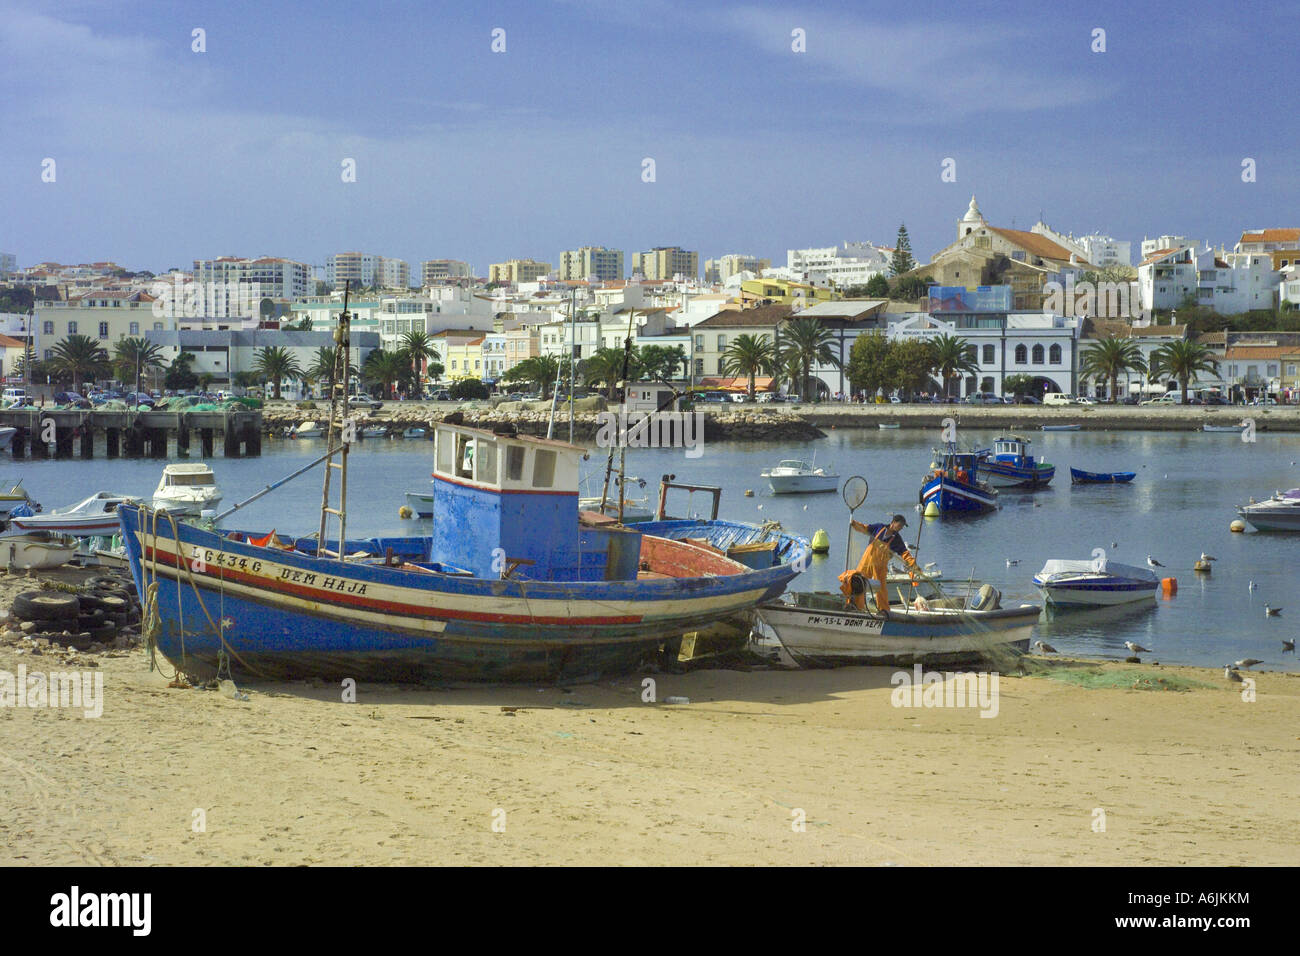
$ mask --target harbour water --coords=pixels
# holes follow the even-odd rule
[[[919,560],[941,566],[948,591],[963,591],[969,576],[1001,589],[1004,601],[1042,601],[1030,579],[1048,558],[1091,558],[1099,547],[1113,560],[1140,565],[1152,554],[1178,582],[1177,597],[1134,608],[1057,615],[1038,624],[1034,638],[1048,641],[1064,655],[1126,658],[1125,640],[1153,649],[1144,659],[1215,667],[1245,657],[1260,658],[1265,670],[1300,670],[1295,653],[1283,654],[1281,640],[1294,638],[1299,610],[1296,536],[1228,532],[1236,504],[1300,484],[1300,435],[1258,433],[1251,444],[1232,434],[1111,432],[1031,433],[1032,451],[1058,467],[1052,487],[1034,493],[1003,490],[999,511],[979,517],[922,520],[916,510],[917,490],[939,436],[928,431],[840,430],[806,448],[763,442],[708,443],[698,459],[672,449],[630,449],[627,472],[643,478],[652,504],[661,475],[724,488],[720,517],[759,522],[770,519],[809,537],[819,527],[830,533],[831,550],[794,583],[799,590],[834,589],[845,560],[847,510],[837,494],[773,496],[758,474],[781,458],[811,454],[845,478],[857,473],[869,480],[870,496],[854,517],[872,523],[899,511],[909,517],[908,542],[920,535]],[[355,446],[349,462],[349,535],[418,533],[423,524],[398,517],[406,491],[430,488],[431,441],[369,440]],[[162,460],[14,461],[0,479],[22,478],[27,491],[47,509],[69,504],[102,489],[149,497],[162,471]],[[321,440],[266,441],[261,458],[211,460],[227,508],[303,465],[324,451]],[[309,534],[319,523],[320,471],[314,469],[227,520],[227,526]],[[1070,486],[1071,466],[1093,471],[1132,470],[1139,474],[1131,485]],[[668,510],[675,515],[706,512],[708,496],[673,492]],[[998,434],[991,431],[964,430],[960,442],[986,448]],[[1209,576],[1192,573],[1192,564],[1203,551],[1218,558]],[[1265,618],[1264,603],[1285,609],[1280,617]],[[851,556],[856,561],[864,541],[856,535]],[[593,449],[592,474],[604,455]]]

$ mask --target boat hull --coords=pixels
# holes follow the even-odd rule
[[[53,514],[47,514],[12,518],[11,523],[13,527],[25,532],[45,531],[56,534],[66,534],[79,537],[98,536],[110,536],[118,532],[120,526],[115,514],[109,513],[83,517],[63,517]]]
[[[1130,588],[1117,586],[1059,585],[1040,585],[1039,589],[1047,603],[1053,606],[1066,608],[1105,607],[1150,601],[1154,600],[1158,585],[1136,585]]]
[[[921,504],[923,509],[933,501],[941,513],[978,513],[994,510],[997,506],[996,492],[944,477],[935,477],[924,483],[921,490]]]
[[[434,508],[432,492],[425,493],[407,492],[405,494],[407,504],[419,518],[432,518]]]
[[[813,493],[834,492],[838,489],[838,475],[785,475],[781,476],[769,475],[768,481],[773,494]]]
[[[1300,531],[1300,509],[1289,511],[1258,509],[1247,507],[1239,509],[1238,515],[1258,531]]]
[[[77,548],[77,542],[38,533],[24,535],[13,535],[0,537],[0,559],[10,570],[24,570],[47,569],[61,566],[72,558]]]
[[[1055,466],[1050,466],[1029,468],[1019,467],[1005,462],[989,461],[979,465],[977,472],[980,479],[996,488],[1018,488],[1034,490],[1047,487],[1055,476]]]
[[[1125,483],[1133,481],[1136,476],[1136,472],[1104,473],[1092,473],[1078,469],[1070,468],[1072,484],[1102,484]]]
[[[1001,651],[1027,652],[1031,633],[1042,609],[1033,605],[987,612],[943,613],[890,610],[887,619],[852,610],[830,611],[776,602],[759,608],[758,620],[773,632],[794,659],[805,666],[834,666],[850,664],[895,666],[975,664],[997,658]]]
[[[132,575],[142,595],[155,572],[158,581],[159,649],[177,667],[195,679],[214,677],[224,642],[235,676],[286,679],[308,677],[394,681],[577,681],[628,671],[689,631],[748,610],[779,595],[806,557],[808,543],[785,535],[786,556],[801,560],[755,571],[731,572],[732,563],[690,545],[643,538],[643,557],[658,546],[717,568],[720,573],[629,581],[564,582],[490,579],[336,560],[237,541],[198,527],[159,520],[155,529],[150,513],[132,507],[119,509]]]

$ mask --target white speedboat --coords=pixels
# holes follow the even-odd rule
[[[1000,659],[1004,654],[1027,651],[1031,633],[1043,608],[1029,603],[1003,609],[998,591],[986,583],[973,598],[920,598],[908,605],[891,606],[884,614],[876,613],[873,599],[865,611],[845,607],[844,597],[837,593],[788,592],[779,600],[758,607],[755,647],[762,654],[762,644],[774,640],[801,666],[865,665],[892,666],[969,664]]]
[[[407,505],[412,511],[416,517],[423,519],[433,518],[434,496],[432,489],[426,492],[413,492],[409,491],[405,493]]]
[[[1151,569],[1098,559],[1094,560],[1048,560],[1033,580],[1049,604],[1059,607],[1098,607],[1153,600],[1160,580]]]
[[[1209,433],[1233,433],[1240,434],[1248,427],[1248,423],[1244,421],[1234,425],[1223,425],[1203,424],[1202,431]]]
[[[426,437],[426,428],[418,427],[413,426],[404,430],[402,434],[405,439],[422,439]]]
[[[188,514],[197,515],[206,508],[214,508],[222,500],[222,494],[216,484],[211,467],[205,463],[175,463],[166,465],[153,499],[154,508],[165,509],[174,514]]]
[[[1259,531],[1300,531],[1300,488],[1294,488],[1285,492],[1277,491],[1272,498],[1257,503],[1252,497],[1249,503],[1238,508],[1238,515]]]
[[[116,534],[121,527],[116,510],[120,504],[138,502],[139,498],[106,492],[99,492],[76,504],[33,515],[11,518],[11,525],[24,532],[45,531],[83,537]]]
[[[799,493],[836,492],[840,476],[823,467],[816,467],[814,462],[790,459],[780,461],[777,466],[761,473],[761,477],[768,479],[773,494]]]
[[[59,567],[72,558],[79,544],[77,538],[45,531],[34,531],[29,533],[0,535],[0,561],[10,570],[35,570]]]
[[[291,437],[300,438],[311,438],[322,437],[324,433],[323,427],[315,421],[304,421],[294,428],[290,433]]]
[[[388,426],[367,426],[360,431],[363,438],[382,438],[388,435]]]

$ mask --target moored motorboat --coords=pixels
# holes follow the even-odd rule
[[[290,437],[297,438],[313,438],[322,437],[324,433],[323,427],[315,421],[304,421],[290,431]]]
[[[1082,430],[1080,424],[1061,424],[1059,425],[1042,425],[1040,430],[1046,432],[1070,432]]]
[[[205,463],[172,463],[165,466],[162,476],[153,497],[153,506],[176,514],[197,515],[203,510],[213,508],[222,500],[222,494],[215,482],[215,478],[211,467]]]
[[[432,490],[425,492],[406,492],[405,496],[407,504],[414,516],[423,519],[433,518],[434,498]]]
[[[100,492],[72,505],[37,514],[11,517],[11,525],[24,532],[40,530],[82,537],[115,534],[119,528],[118,508],[123,505],[138,502],[138,498],[106,492]]]
[[[1284,492],[1278,491],[1271,498],[1257,502],[1253,498],[1246,504],[1237,509],[1239,516],[1260,531],[1300,531],[1300,488],[1294,488]]]
[[[404,430],[402,434],[405,439],[422,439],[426,437],[426,429],[418,426],[413,426]]]
[[[1125,483],[1131,482],[1136,476],[1136,472],[1122,472],[1096,473],[1070,467],[1072,484],[1092,484]]]
[[[1107,606],[1153,599],[1160,580],[1151,569],[1128,565],[1100,558],[1095,560],[1048,560],[1041,571],[1034,576],[1033,581],[1043,594],[1046,602],[1059,607],[1086,607]]]
[[[900,423],[896,422],[880,422],[877,427],[883,430],[892,430],[900,428]]]
[[[1239,434],[1249,427],[1249,423],[1245,422],[1241,422],[1234,425],[1221,425],[1203,424],[1202,431],[1210,433],[1232,433]]]
[[[936,452],[936,458],[922,484],[919,497],[923,512],[933,503],[940,513],[977,513],[996,509],[998,492],[988,484],[978,479],[977,466],[981,456],[975,452],[963,453],[957,451],[954,444],[950,443],[945,451]]]
[[[386,437],[388,433],[388,426],[369,426],[361,429],[360,433],[363,438],[379,438]]]
[[[220,531],[172,521],[140,506],[120,508],[125,541],[136,586],[143,595],[157,583],[158,647],[183,673],[206,680],[227,659],[236,676],[359,678],[382,680],[571,680],[627,671],[691,630],[746,612],[778,596],[808,560],[807,540],[747,524],[719,521],[656,522],[632,528],[578,519],[578,468],[586,449],[562,442],[493,433],[444,422],[434,426],[434,530],[429,536],[392,542],[376,539],[336,541]],[[726,556],[745,545],[772,542],[762,568]]]
[[[777,465],[761,473],[760,477],[767,478],[773,494],[835,492],[838,487],[839,475],[824,467],[817,467],[814,462],[799,459],[781,460]]]
[[[1015,435],[996,439],[990,456],[979,458],[977,464],[977,476],[991,486],[1034,490],[1047,487],[1055,475],[1055,466],[1037,459],[1029,451],[1030,441]]]
[[[890,608],[882,614],[876,612],[872,601],[864,611],[846,607],[842,595],[827,593],[789,593],[780,600],[760,606],[756,631],[761,639],[768,630],[796,662],[804,666],[865,665],[904,666],[960,665],[1003,660],[1005,654],[1027,651],[1032,630],[1043,608],[1028,603],[1003,608],[997,590],[986,584],[972,600],[932,598]]]

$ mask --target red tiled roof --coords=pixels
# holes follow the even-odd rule
[[[1168,248],[1159,250],[1150,255],[1139,264],[1139,267],[1146,265],[1163,258],[1174,252],[1181,251],[1178,249]]]
[[[8,335],[0,334],[0,348],[25,348],[25,343],[21,340],[17,339]]]
[[[1256,243],[1283,242],[1300,242],[1300,228],[1276,228],[1253,231],[1244,231],[1240,240],[1241,244]]]
[[[1068,262],[1071,256],[1071,252],[1048,238],[1032,232],[990,226],[989,229],[1028,252],[1041,258]],[[1079,257],[1079,265],[1090,265],[1083,258]]]

